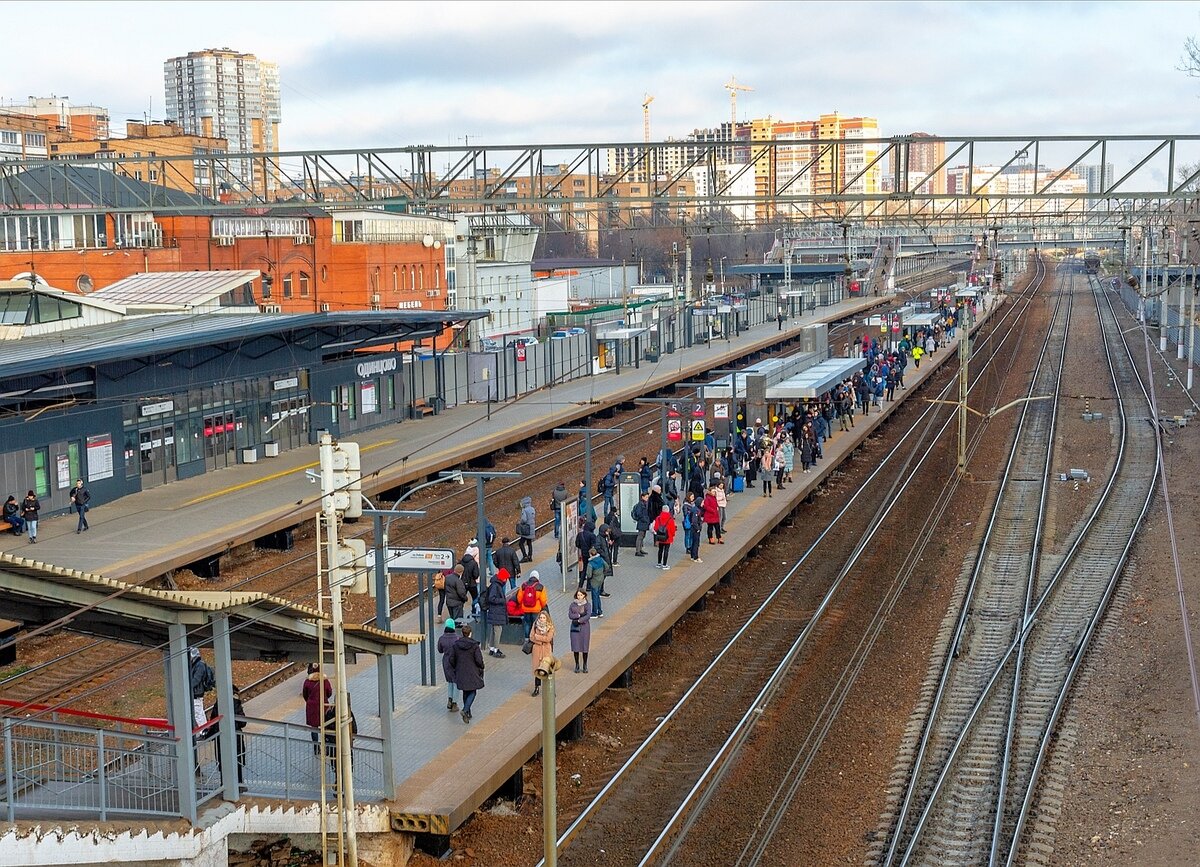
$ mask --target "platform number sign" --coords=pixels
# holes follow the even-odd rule
[[[703,419],[706,414],[706,409],[704,401],[693,401],[691,413],[694,419]]]

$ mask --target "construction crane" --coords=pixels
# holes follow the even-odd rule
[[[655,97],[649,94],[645,94],[643,104],[642,102],[644,129],[644,143],[650,143],[650,115],[649,106],[654,101]]]
[[[730,81],[722,86],[729,90],[731,103],[731,139],[736,137],[737,117],[737,95],[738,91],[744,91],[749,92],[754,90],[754,88],[738,83],[735,77],[731,75]]]

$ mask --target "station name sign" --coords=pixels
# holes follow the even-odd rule
[[[388,373],[397,369],[397,360],[394,356],[390,358],[360,362],[356,368],[357,373],[360,378],[365,378],[374,375]]]

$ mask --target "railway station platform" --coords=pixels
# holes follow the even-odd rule
[[[127,496],[110,504],[92,501],[89,532],[76,534],[74,514],[41,520],[36,547],[23,538],[0,534],[0,550],[54,565],[133,583],[154,579],[180,568],[218,558],[235,548],[312,519],[320,496],[303,471],[318,466],[317,447],[310,445],[255,464],[244,464]],[[799,336],[806,326],[851,318],[889,302],[889,295],[846,300],[785,321],[781,330],[771,321],[710,345],[698,344],[663,357],[659,361],[557,385],[503,404],[466,404],[426,418],[383,427],[353,435],[362,450],[363,491],[369,496],[456,467],[531,438],[554,427],[570,425],[676,382],[688,381],[709,370],[737,365],[744,359]]]
[[[590,675],[574,674],[570,651],[567,610],[578,579],[573,570],[563,578],[555,561],[556,542],[550,534],[535,541],[533,563],[525,565],[525,577],[535,567],[549,592],[550,609],[557,631],[554,650],[564,665],[557,674],[557,726],[561,737],[578,737],[586,727],[585,709],[609,687],[629,685],[633,665],[657,644],[670,642],[671,630],[689,609],[703,605],[707,592],[720,582],[736,581],[739,564],[907,399],[945,363],[956,357],[957,340],[952,340],[917,369],[908,366],[905,389],[866,416],[856,415],[852,431],[836,433],[824,444],[824,457],[809,475],[802,474],[797,460],[793,483],[766,499],[758,487],[730,495],[725,545],[700,544],[701,564],[687,559],[680,529],[670,552],[668,572],[656,569],[651,540],[647,539],[647,558],[635,558],[632,547],[622,547],[614,576],[605,583],[611,596],[603,601],[604,619],[592,620]],[[394,659],[394,760],[397,788],[389,806],[393,830],[412,835],[417,844],[439,855],[448,846],[449,834],[498,791],[521,792],[521,768],[540,750],[540,700],[532,697],[531,660],[515,645],[504,645],[505,659],[484,656],[486,687],[477,694],[470,726],[449,710],[439,657],[434,658],[435,685],[421,686],[421,652]],[[249,715],[303,723],[302,678],[291,678],[246,703]],[[378,731],[377,676],[373,662],[352,668],[349,687],[362,734],[371,735]],[[419,631],[415,610],[392,621],[395,631]],[[990,303],[975,325],[976,329],[1002,306]],[[440,624],[433,631],[433,641],[443,632]]]

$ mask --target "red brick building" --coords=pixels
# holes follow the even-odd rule
[[[13,185],[0,192],[0,208],[9,212],[0,218],[0,280],[33,269],[52,286],[87,293],[136,273],[256,269],[264,273],[254,292],[262,305],[288,312],[344,311],[358,309],[447,309],[446,242],[453,238],[453,223],[439,218],[365,210],[332,212],[310,207],[284,207],[180,216],[168,212],[203,207],[206,201],[186,192],[158,187],[92,169],[55,166],[35,169],[17,176]],[[62,211],[25,216],[21,210],[45,201],[54,201]],[[129,212],[141,203],[154,203],[143,212]]]

